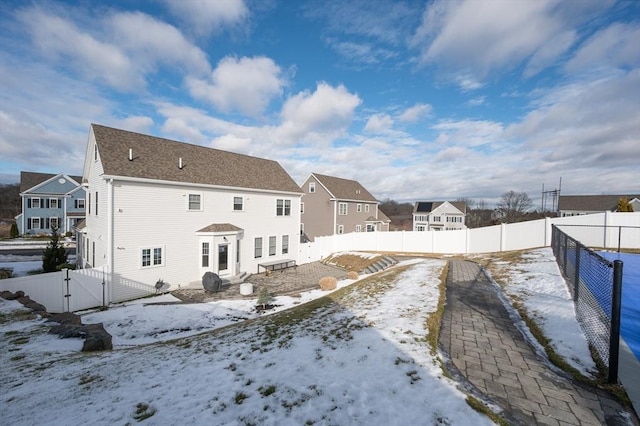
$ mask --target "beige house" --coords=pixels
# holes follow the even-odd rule
[[[315,237],[355,232],[361,232],[388,231],[390,220],[378,208],[379,202],[357,181],[312,173],[302,186],[304,194],[301,205],[301,225],[300,232],[303,238],[313,241]]]

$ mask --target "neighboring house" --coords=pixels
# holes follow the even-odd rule
[[[297,260],[298,255],[301,190],[278,162],[92,124],[90,128],[82,182],[87,186],[87,215],[85,224],[81,229],[84,265],[90,267],[104,266],[116,276],[152,285],[161,279],[173,288],[192,282],[200,282],[205,272],[213,272],[224,278],[256,272],[259,264],[283,260]]]
[[[462,202],[421,202],[415,202],[413,212],[413,231],[428,231],[455,230],[466,229],[465,221],[466,213],[466,203]]]
[[[57,227],[60,234],[73,231],[74,226],[85,218],[85,191],[81,184],[81,176],[70,176],[62,173],[52,174],[29,172],[21,171],[20,190],[22,213],[15,218],[20,235],[50,235],[52,228]]]
[[[640,212],[640,195],[572,195],[570,196],[560,195],[558,205],[559,216],[563,217],[599,213],[606,211],[616,211],[618,206],[619,200],[623,198],[627,199],[632,206],[634,212]]]
[[[302,186],[304,193],[301,213],[300,234],[306,239],[313,241],[315,237],[355,232],[389,231],[390,219],[377,209],[379,202],[357,181],[328,176],[312,173]]]

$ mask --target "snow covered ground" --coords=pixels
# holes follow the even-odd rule
[[[344,280],[330,297],[320,290],[304,293],[301,298],[277,297],[278,313],[260,316],[253,311],[255,301],[216,302],[204,304],[152,305],[148,303],[170,301],[173,296],[165,295],[83,315],[83,323],[102,322],[114,338],[114,351],[87,355],[78,352],[83,343],[78,339],[62,340],[47,334],[43,320],[26,316],[20,304],[0,299],[0,389],[0,417],[11,424],[124,424],[141,419],[147,424],[224,424],[234,425],[371,424],[486,425],[492,422],[471,409],[454,383],[443,375],[436,358],[430,356],[425,325],[426,316],[437,308],[439,276],[446,262],[435,259],[404,261],[398,267],[361,281]],[[561,294],[562,279],[551,269],[548,253],[535,251],[524,256],[524,263],[513,266],[514,288],[529,302],[541,321],[557,321],[549,329],[550,338],[565,347],[570,333],[572,302]],[[552,298],[561,314],[547,313],[545,297]],[[568,353],[568,358],[582,358],[578,343],[570,346],[580,354]],[[527,290],[517,290],[526,281]]]

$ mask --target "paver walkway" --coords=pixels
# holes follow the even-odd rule
[[[440,337],[440,345],[450,357],[454,374],[459,372],[467,379],[472,390],[480,393],[503,408],[505,417],[510,424],[575,425],[630,424],[618,415],[622,410],[618,403],[601,391],[588,389],[554,373],[543,361],[538,358],[514,323],[497,294],[498,289],[491,283],[479,265],[469,261],[451,260],[447,284],[446,302]]]

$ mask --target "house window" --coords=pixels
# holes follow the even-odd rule
[[[57,217],[51,217],[49,220],[49,229],[55,228],[59,228],[59,218]]]
[[[39,198],[32,198],[31,201],[31,208],[35,208],[34,209],[42,207],[41,206],[41,199]]]
[[[91,214],[91,193],[86,194],[88,195],[88,214]]]
[[[262,256],[262,238],[260,237],[256,237],[254,241],[254,258],[261,258]]]
[[[41,229],[41,218],[37,217],[33,217],[31,218],[30,219],[30,228],[33,229]]]
[[[201,211],[202,204],[201,201],[201,194],[192,193],[188,193],[188,210],[191,211]]]
[[[151,248],[143,248],[141,251],[141,267],[161,266],[164,264],[163,255],[162,253],[164,248],[160,247],[155,247]]]
[[[300,223],[300,235],[304,235],[304,223]]]
[[[300,205],[300,213],[303,214],[304,214],[304,202],[301,202]]]
[[[276,248],[277,240],[276,236],[270,236],[269,239],[269,256],[273,256],[276,255]]]
[[[366,232],[371,232],[375,231],[375,228],[373,224],[367,224],[366,227]]]
[[[433,219],[434,222],[441,222],[441,217],[439,216],[434,216]]]
[[[58,198],[50,198],[49,201],[49,207],[52,209],[58,209],[59,207],[59,202]]]
[[[98,151],[97,144],[94,144],[94,161],[97,161],[98,159]]]
[[[361,204],[357,204],[356,206],[356,210],[358,213],[362,212],[362,206]]]
[[[95,214],[97,217],[98,213],[98,193],[96,190],[95,195]]]
[[[365,212],[368,213],[369,211],[370,206],[367,204],[365,204],[364,209],[365,207]]]
[[[416,227],[416,231],[426,231],[426,229],[425,225],[419,225]]]
[[[348,210],[347,205],[347,203],[339,203],[338,214],[341,215],[347,215]]]
[[[287,254],[289,251],[289,236],[287,235],[283,235],[282,238],[282,254]]]
[[[210,248],[209,246],[209,242],[203,242],[202,245],[202,267],[209,267],[209,252]]]
[[[356,224],[356,232],[361,232],[362,227],[360,227],[362,226],[358,224],[357,226]]]
[[[315,193],[315,182],[310,182],[309,185],[309,193]]]
[[[233,210],[236,211],[242,211],[243,209],[243,197],[234,197],[233,202]]]
[[[291,212],[291,200],[289,200],[277,199],[276,214],[278,216],[290,216]]]
[[[95,266],[96,262],[95,261],[95,241],[93,241],[92,244],[92,261],[91,265],[94,266]]]
[[[339,234],[343,234],[344,232],[344,225],[338,225],[337,228],[337,233]]]
[[[85,207],[85,200],[83,199],[78,199],[74,200],[74,207],[77,209],[84,209]]]

